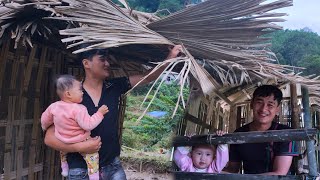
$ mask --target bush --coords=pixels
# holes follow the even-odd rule
[[[171,139],[173,135],[173,131],[176,127],[179,120],[183,117],[184,111],[182,107],[180,106],[177,111],[175,116],[171,118],[172,113],[178,99],[178,95],[180,90],[180,86],[173,84],[163,84],[159,91],[157,96],[152,103],[148,110],[149,111],[163,111],[167,112],[167,115],[161,118],[154,118],[146,115],[142,118],[140,122],[137,122],[138,117],[140,116],[143,111],[139,108],[143,100],[145,95],[148,91],[151,85],[143,86],[135,90],[128,96],[127,101],[127,108],[125,116],[125,121],[123,135],[123,145],[133,148],[138,149],[142,149],[147,151],[151,151],[157,148],[170,148],[171,144]],[[152,93],[150,94],[147,100],[148,101],[143,104],[145,108],[152,97]],[[183,92],[186,99],[188,94],[188,89],[185,88]]]

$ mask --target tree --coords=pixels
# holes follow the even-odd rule
[[[278,31],[272,34],[272,46],[271,50],[275,53],[281,64],[285,64],[295,66],[299,65],[307,57],[311,55],[318,54],[320,54],[320,35],[319,37],[316,33],[310,32],[305,32],[301,30],[286,30],[282,31]]]
[[[158,10],[161,10],[166,9],[171,13],[173,13],[184,8],[184,0],[160,0],[160,2]]]
[[[305,58],[304,59],[304,60],[299,62],[299,64],[301,67],[305,67],[307,69],[303,70],[303,74],[306,75],[310,75],[314,74],[316,75],[320,75],[320,54],[316,55],[312,55]]]
[[[157,11],[160,3],[160,0],[152,0],[148,1],[144,0],[128,0],[129,6],[133,9],[144,12],[152,13]]]
[[[150,1],[144,0],[127,0],[127,1],[129,5],[132,9],[144,12],[153,13],[157,11],[158,10],[167,10],[171,13],[173,13],[184,8],[184,4],[185,0],[148,0]],[[165,11],[162,11],[160,14],[161,16],[166,15],[170,14],[169,13]],[[119,0],[112,0],[114,3],[121,4],[117,1]]]

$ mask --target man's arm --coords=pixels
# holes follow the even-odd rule
[[[98,152],[101,146],[101,141],[100,137],[88,139],[87,141],[72,144],[68,144],[64,143],[55,137],[54,132],[54,126],[50,126],[46,132],[44,141],[46,145],[56,150],[66,152],[74,152],[87,153],[91,153]]]
[[[287,175],[288,172],[290,168],[292,161],[293,157],[291,156],[275,156],[273,166],[273,170],[272,172],[264,173],[262,174],[267,175]]]
[[[223,169],[224,172],[233,173],[239,173],[240,167],[241,166],[240,162],[235,162],[229,161],[226,167],[226,168]]]
[[[140,85],[146,84],[155,80],[156,80],[169,64],[168,62],[167,64],[158,69],[152,74],[145,79],[145,80],[140,83]],[[141,79],[152,71],[152,69],[143,74],[135,75],[130,76],[129,79],[130,83],[132,87],[136,85]],[[169,59],[176,58],[178,55],[182,50],[182,46],[180,45],[175,45],[170,51],[166,59]]]

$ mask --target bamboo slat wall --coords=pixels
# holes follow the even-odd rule
[[[52,49],[45,46],[35,45],[30,49],[20,46],[16,49],[13,48],[15,42],[5,42],[0,47],[1,51],[0,58],[0,93],[1,97],[0,102],[0,145],[1,149],[0,154],[0,169],[5,179],[56,179],[60,177],[59,172],[54,170],[59,167],[58,157],[56,152],[45,147],[43,143],[43,134],[40,125],[39,119],[43,110],[50,102],[54,101],[54,96],[52,81],[54,75],[63,71],[63,63],[65,56],[62,52],[56,49]]]
[[[188,107],[186,111],[186,114],[183,120],[179,123],[177,133],[179,135],[203,134],[212,133],[219,129],[220,130],[228,131],[228,125],[230,113],[229,107],[225,108],[224,104],[215,97],[206,97],[201,94],[200,89],[195,89],[197,90],[191,90],[190,95]],[[191,89],[194,89],[192,87],[191,84]]]

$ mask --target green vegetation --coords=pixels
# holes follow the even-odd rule
[[[275,53],[280,63],[288,65],[305,67],[306,69],[302,71],[304,75],[309,75],[313,74],[320,75],[320,37],[318,34],[311,32],[305,32],[301,30],[284,30],[282,31],[278,31],[272,34],[272,46],[271,50]]]
[[[142,113],[144,108],[141,109],[139,108],[144,98],[151,86],[151,84],[146,86],[136,88],[127,98],[127,107],[125,117],[123,136],[122,141],[125,146],[140,150],[152,151],[158,148],[163,148],[167,149],[170,148],[170,144],[171,138],[179,120],[182,118],[184,111],[181,105],[179,107],[177,111],[175,116],[171,118],[173,112],[177,101],[180,88],[178,84],[172,83],[174,84],[163,84],[160,89],[157,96],[152,103],[148,111],[164,111],[168,113],[160,118],[154,118],[146,115],[139,121],[137,120]],[[189,92],[187,88],[183,90],[184,97],[186,100]],[[146,107],[152,97],[153,96],[149,96],[143,106]]]

